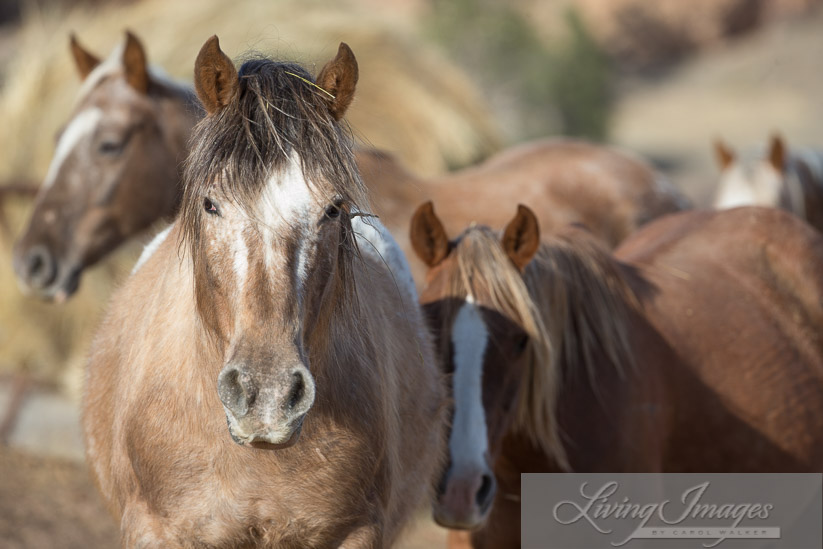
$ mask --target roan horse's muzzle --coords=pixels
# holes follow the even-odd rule
[[[242,445],[263,444],[286,446],[293,444],[298,438],[304,417],[313,404],[315,396],[315,386],[313,378],[303,363],[287,368],[256,371],[241,363],[228,363],[218,377],[218,394],[226,412],[230,433],[235,442]]]

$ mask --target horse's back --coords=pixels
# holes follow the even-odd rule
[[[643,311],[679,356],[679,364],[659,364],[660,371],[667,377],[673,411],[670,446],[677,449],[669,457],[668,470],[723,470],[730,467],[737,471],[792,470],[816,470],[823,465],[823,441],[809,432],[823,432],[823,314],[823,280],[818,276],[823,266],[823,240],[812,228],[790,214],[770,208],[741,208],[719,212],[690,212],[671,216],[650,225],[633,235],[615,253],[641,276],[635,287]]]
[[[615,246],[639,226],[659,216],[688,208],[689,202],[645,161],[619,149],[570,139],[546,139],[519,145],[498,154],[482,164],[446,178],[441,193],[448,193],[451,187],[453,221],[445,218],[447,229],[462,230],[466,223],[473,221],[491,226],[502,226],[507,220],[509,210],[498,205],[511,202],[513,197],[532,208],[537,215],[544,233],[555,232],[572,223],[583,223],[610,246]],[[495,205],[484,210],[477,208],[477,204]]]

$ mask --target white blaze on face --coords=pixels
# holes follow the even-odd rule
[[[103,117],[103,111],[98,108],[94,107],[83,110],[75,116],[67,126],[59,139],[56,150],[43,185],[44,189],[49,188],[54,182],[62,165],[83,138],[93,133]]]
[[[313,225],[316,221],[317,213],[312,211],[313,197],[307,181],[303,174],[299,157],[294,153],[285,167],[268,181],[260,203],[260,220],[263,224],[264,254],[267,268],[271,270],[284,268],[287,260],[284,250],[273,242],[277,235],[290,235],[296,230],[303,230],[307,223]],[[302,298],[302,286],[306,278],[306,256],[309,244],[307,234],[297,235],[299,243],[296,259],[296,279],[298,299]]]
[[[452,330],[453,360],[455,368],[453,378],[454,406],[454,416],[449,445],[452,465],[456,471],[465,468],[473,470],[486,469],[486,455],[488,448],[488,436],[482,397],[482,380],[483,362],[488,340],[488,332],[479,309],[470,297],[456,315]]]

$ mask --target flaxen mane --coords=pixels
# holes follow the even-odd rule
[[[603,355],[622,372],[628,371],[632,363],[629,340],[627,310],[636,300],[622,277],[614,260],[592,237],[575,234],[558,237],[548,244],[543,244],[521,276],[501,246],[499,235],[485,227],[472,227],[461,236],[454,251],[458,267],[454,270],[450,284],[450,295],[459,298],[481,294],[489,296],[489,305],[520,325],[530,337],[528,366],[522,381],[515,424],[565,469],[570,469],[557,424],[555,409],[564,374],[586,370],[592,383],[596,383],[596,372]]]

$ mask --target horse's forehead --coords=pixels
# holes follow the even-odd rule
[[[103,80],[95,87],[79,99],[75,108],[75,112],[79,112],[89,108],[98,108],[105,114],[107,120],[124,122],[136,116],[151,111],[146,98],[132,88],[123,77],[113,76]]]
[[[271,226],[277,225],[285,221],[296,222],[309,220],[306,215],[311,205],[315,200],[311,186],[303,171],[301,162],[294,152],[278,169],[276,169],[264,184],[261,199],[257,202],[264,222]]]

